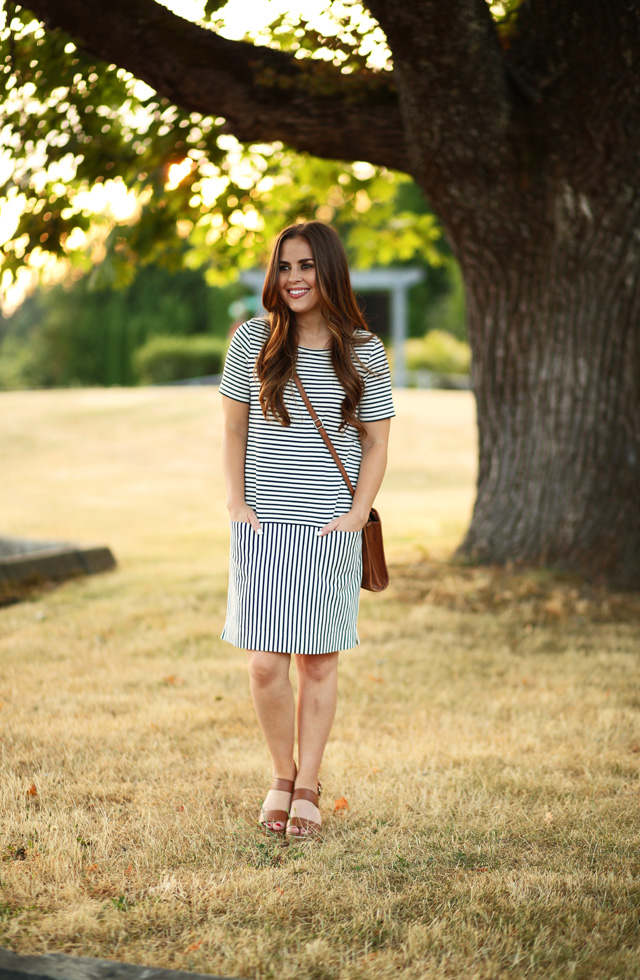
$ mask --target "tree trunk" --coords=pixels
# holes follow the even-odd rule
[[[483,0],[410,4],[368,0],[389,37],[413,175],[439,215],[462,269],[465,282],[479,433],[479,467],[477,496],[471,524],[457,554],[476,561],[557,567],[626,587],[640,588],[640,195],[637,191],[637,164],[640,140],[640,3],[636,0],[563,0],[562,4],[524,3],[519,6],[516,27],[507,28],[501,45]]]
[[[473,383],[477,404],[479,439],[478,491],[471,524],[457,554],[477,561],[552,566],[628,588],[640,588],[640,266],[640,204],[629,192],[634,175],[618,174],[616,203],[609,199],[594,217],[592,200],[563,184],[555,189],[553,230],[540,219],[546,209],[540,200],[540,215],[525,225],[519,216],[520,242],[495,254],[496,235],[479,233],[472,249],[464,246],[460,255],[466,280],[469,331],[474,355]],[[503,230],[510,225],[509,212],[504,212]]]

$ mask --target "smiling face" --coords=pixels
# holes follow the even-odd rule
[[[320,296],[316,281],[316,266],[310,244],[306,238],[299,236],[285,239],[282,243],[279,259],[278,287],[280,294],[292,312],[299,315],[310,313],[318,308],[320,303]]]

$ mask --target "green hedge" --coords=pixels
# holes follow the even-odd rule
[[[469,346],[466,342],[459,340],[450,333],[436,329],[430,331],[422,338],[411,339],[407,341],[405,350],[406,354],[407,366],[409,370],[422,370],[426,369],[441,374],[469,374],[471,354]]]
[[[221,373],[227,345],[225,340],[207,335],[185,336],[157,335],[149,340],[135,351],[133,357],[134,366],[139,382],[145,384],[168,382]]]

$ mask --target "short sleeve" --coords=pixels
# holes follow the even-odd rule
[[[358,407],[358,415],[361,422],[371,422],[393,417],[395,414],[392,396],[390,373],[386,353],[382,342],[376,337],[361,348],[363,354],[371,346],[371,355],[367,358],[361,355],[363,363],[367,366],[368,370],[364,374],[365,390]]]
[[[251,379],[250,356],[250,343],[249,322],[240,325],[236,330],[233,336],[226,357],[219,392],[224,395],[239,402],[250,403],[250,383]]]

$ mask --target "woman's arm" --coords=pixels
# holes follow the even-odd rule
[[[377,421],[366,423],[366,435],[362,442],[362,458],[357,486],[350,511],[328,523],[319,533],[321,536],[335,530],[346,531],[360,531],[367,522],[372,505],[382,482],[387,462],[387,450],[390,427],[390,418]]]
[[[249,403],[241,402],[223,395],[223,416],[224,420],[222,461],[227,495],[227,506],[231,520],[250,523],[256,533],[261,533],[260,523],[253,509],[245,501],[245,467],[249,420]]]

